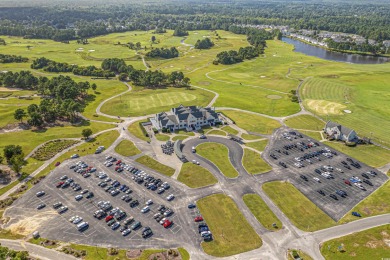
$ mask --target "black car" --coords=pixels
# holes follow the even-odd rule
[[[346,197],[347,195],[347,193],[345,191],[341,190],[337,190],[336,193],[337,194],[342,197]]]
[[[150,227],[145,227],[142,232],[142,237],[145,238],[150,237],[153,233]]]
[[[325,193],[321,190],[317,190],[318,193],[324,196],[325,196]]]
[[[270,157],[276,160],[277,158],[274,154],[270,154]]]
[[[130,207],[134,208],[135,207],[139,205],[139,204],[138,200],[133,200],[135,201],[130,202]]]
[[[285,168],[287,168],[287,165],[283,162],[279,162],[279,166],[280,165]]]
[[[373,176],[376,176],[378,174],[374,171],[370,170],[368,173]]]
[[[367,179],[371,178],[365,173],[362,173],[361,176]]]
[[[334,199],[337,200],[338,200],[337,196],[333,194],[330,194],[329,196]]]
[[[88,199],[94,197],[94,193],[93,192],[89,192],[86,197]]]
[[[302,175],[300,175],[300,179],[301,178],[306,181],[308,181],[308,178],[306,176]]]
[[[321,174],[321,170],[317,169],[314,170],[314,171],[319,174]]]
[[[371,186],[373,186],[372,182],[366,179],[363,179],[363,182]]]

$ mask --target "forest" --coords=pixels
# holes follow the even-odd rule
[[[0,54],[0,63],[23,63],[28,61],[28,58],[20,56],[14,55],[12,55]]]
[[[288,26],[298,29],[323,30],[358,34],[364,37],[380,41],[390,39],[390,5],[380,2],[373,4],[366,1],[316,1],[258,1],[240,0],[222,1],[210,0],[206,4],[201,1],[195,2],[166,0],[145,4],[133,2],[132,4],[115,4],[115,2],[97,5],[92,0],[87,8],[77,8],[77,2],[73,2],[73,5],[36,5],[30,4],[24,7],[0,7],[0,35],[7,35],[22,36],[26,38],[37,38],[52,39],[58,41],[67,41],[78,38],[85,38],[115,32],[139,30],[157,30],[173,29],[176,36],[187,36],[189,30],[198,30],[202,29],[211,30],[229,30],[230,25],[243,25],[247,24],[260,25],[281,25]]]
[[[213,45],[214,47],[214,43],[208,38],[204,38],[206,39],[198,40],[197,41],[194,46],[196,50],[197,49],[210,49]]]
[[[150,51],[147,54],[146,52],[146,57],[157,58],[162,58],[167,59],[174,58],[179,56],[179,51],[174,47],[170,47],[172,48],[155,48]]]

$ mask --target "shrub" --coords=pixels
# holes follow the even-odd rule
[[[143,123],[146,123],[144,122],[139,122],[139,127],[140,125],[141,130],[146,137],[150,137],[149,136],[146,130],[143,125]]]

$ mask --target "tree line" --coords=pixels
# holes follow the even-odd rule
[[[335,42],[335,41],[331,39],[327,39],[326,42],[329,48],[337,50],[360,52],[376,54],[382,52],[382,46],[380,45],[372,45],[368,43],[368,41],[365,42],[361,44],[357,44],[356,42]]]
[[[83,67],[83,66],[74,65],[74,64],[71,65],[67,63],[62,63],[51,60],[44,57],[42,57],[33,61],[31,65],[31,69],[42,69],[48,72],[70,72],[76,75],[85,76],[100,77],[104,77],[106,78],[111,77],[115,77],[115,73],[111,72],[112,71],[103,70],[92,65]]]
[[[173,47],[169,48],[155,48],[150,51],[146,53],[146,57],[155,58],[159,57],[160,58],[168,59],[178,57],[179,55],[179,51],[175,48],[177,47]]]
[[[28,61],[28,58],[20,56],[14,55],[0,54],[0,63],[24,63]]]

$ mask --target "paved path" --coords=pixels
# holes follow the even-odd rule
[[[28,251],[30,255],[36,258],[43,260],[52,260],[56,259],[61,260],[75,260],[79,258],[77,258],[67,254],[51,249],[50,249],[21,240],[0,239],[0,241],[1,245],[9,248],[13,250],[22,251]]]
[[[207,91],[213,93],[215,96],[213,98],[206,107],[212,107],[216,101],[219,96],[220,95],[216,92],[208,89],[193,85],[191,85],[192,87],[204,90],[205,91]]]

